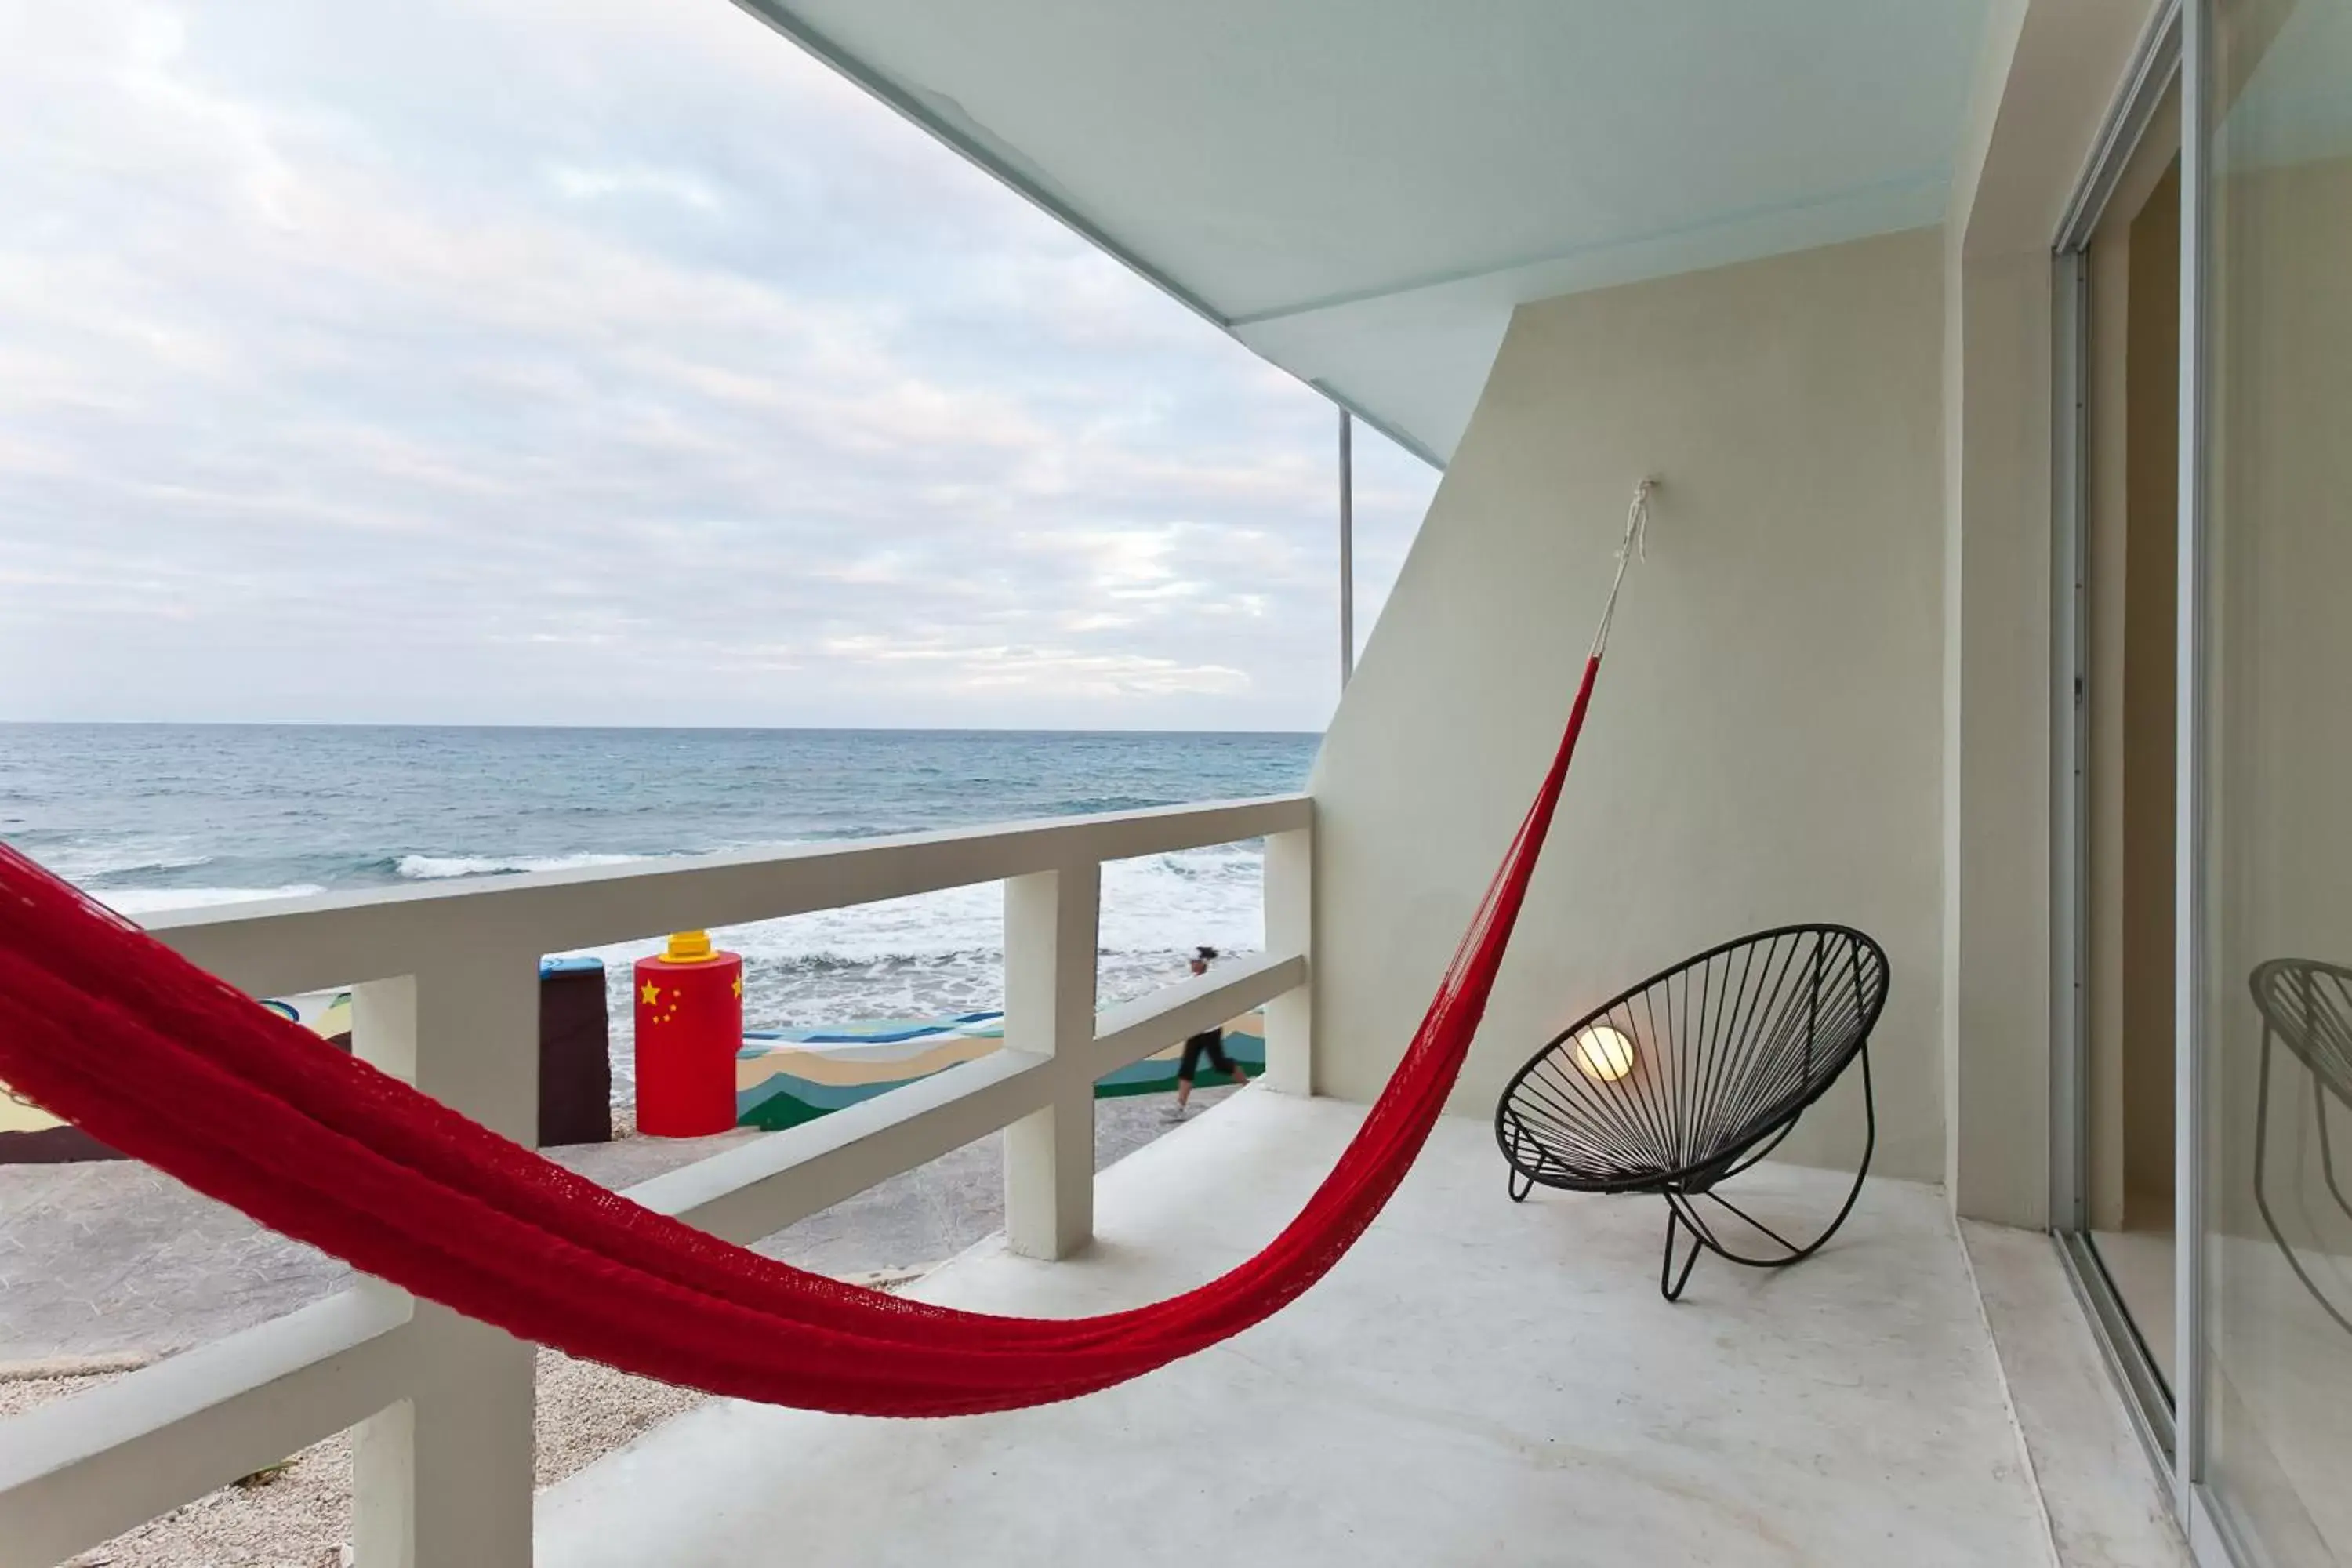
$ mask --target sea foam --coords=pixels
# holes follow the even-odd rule
[[[621,865],[652,858],[623,854],[586,853],[550,856],[435,856],[411,853],[399,856],[394,864],[397,876],[411,879],[443,879],[482,875],[554,871]]]

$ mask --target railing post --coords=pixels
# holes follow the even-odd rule
[[[362,1423],[355,1434],[353,1545],[358,1568],[526,1568],[531,1560],[534,1479],[535,1347],[434,1304],[419,1301],[409,1329],[414,1355],[409,1397]],[[534,1142],[537,1119],[537,953],[466,949],[438,958],[415,976],[363,984],[354,989],[354,1052],[506,1136]]]
[[[1054,1058],[1052,1104],[1006,1127],[1003,1137],[1007,1237],[1013,1251],[1047,1260],[1067,1257],[1092,1236],[1095,1126],[1089,1050],[1094,1038],[1100,869],[1092,861],[1006,879],[1004,897],[1005,989],[1004,1047]]]
[[[1264,868],[1265,950],[1270,954],[1297,953],[1308,961],[1307,982],[1268,1003],[1264,1010],[1266,1058],[1265,1086],[1278,1092],[1304,1096],[1313,1094],[1314,833],[1311,826],[1266,836]]]

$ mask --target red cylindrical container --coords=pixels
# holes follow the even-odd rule
[[[635,966],[635,1051],[638,1130],[644,1134],[667,1137],[699,1136],[731,1131],[736,1124],[735,1063],[743,1040],[743,966],[740,955],[714,950],[705,931],[673,934],[663,955],[638,960]]]

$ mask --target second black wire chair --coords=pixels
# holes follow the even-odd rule
[[[1721,944],[1632,987],[1563,1030],[1514,1076],[1496,1107],[1496,1135],[1510,1167],[1509,1195],[1519,1202],[1538,1184],[1584,1193],[1657,1193],[1669,1207],[1659,1288],[1668,1300],[1679,1299],[1701,1249],[1756,1268],[1786,1267],[1817,1252],[1853,1211],[1874,1150],[1875,1116],[1867,1047],[1887,995],[1888,963],[1878,942],[1851,927],[1811,923],[1762,931]],[[1719,1194],[1718,1185],[1766,1157],[1857,1057],[1862,1064],[1867,1133],[1853,1186],[1829,1225],[1809,1243],[1792,1242]],[[1761,1255],[1729,1247],[1697,1205],[1703,1201],[1737,1217],[1778,1247]],[[1685,1230],[1692,1244],[1676,1268],[1676,1242]]]

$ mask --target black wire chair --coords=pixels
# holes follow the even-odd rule
[[[1818,1252],[1852,1213],[1874,1150],[1875,1118],[1867,1046],[1887,994],[1888,963],[1881,946],[1859,931],[1834,925],[1797,925],[1753,934],[1717,946],[1627,990],[1564,1030],[1518,1070],[1497,1103],[1495,1131],[1510,1168],[1509,1194],[1522,1202],[1536,1184],[1584,1193],[1657,1193],[1670,1207],[1659,1284],[1667,1300],[1678,1300],[1702,1248],[1748,1268],[1783,1268]],[[1867,1134],[1853,1185],[1830,1224],[1808,1244],[1792,1242],[1720,1194],[1717,1186],[1768,1156],[1856,1057],[1862,1063]],[[1780,1250],[1759,1256],[1728,1247],[1696,1206],[1701,1198],[1739,1218]],[[1690,1250],[1675,1268],[1677,1233],[1691,1235]]]
[[[2352,969],[2319,961],[2282,959],[2264,962],[2253,970],[2248,983],[2263,1024],[2254,1147],[2254,1192],[2259,1213],[2301,1283],[2340,1326],[2352,1332],[2352,1322],[2313,1279],[2274,1216],[2265,1190],[2273,1039],[2282,1039],[2313,1076],[2317,1089],[2314,1100],[2323,1174],[2329,1193],[2348,1219],[2352,1213],[2334,1169],[2327,1106],[2330,1098],[2352,1106]]]

